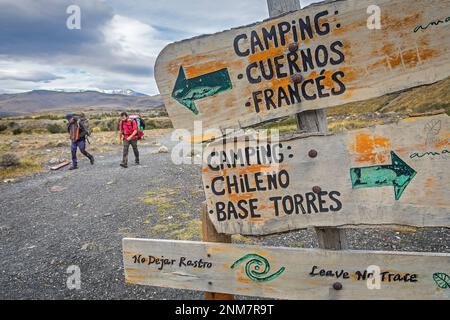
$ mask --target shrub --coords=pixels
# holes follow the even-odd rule
[[[119,120],[115,119],[109,119],[101,122],[101,124],[99,127],[101,131],[117,131],[119,126]]]
[[[115,131],[119,129],[119,121],[116,119],[110,119],[107,124],[108,130],[109,131]]]
[[[43,115],[38,115],[30,117],[34,120],[60,120],[65,119],[65,115],[61,114],[41,114]]]
[[[146,126],[146,130],[157,129],[159,129],[172,128],[172,124],[170,120],[171,119],[157,118],[155,119],[151,119],[145,120]]]
[[[97,133],[101,132],[101,128],[97,127],[94,127],[92,130],[93,133]]]
[[[65,131],[65,127],[61,125],[54,123],[56,124],[49,124],[47,125],[47,129],[50,133],[55,134],[60,133],[64,133]]]
[[[8,127],[6,125],[2,124],[0,124],[0,132],[2,132],[6,130],[7,130]]]
[[[0,166],[5,168],[7,167],[18,166],[20,163],[18,156],[14,154],[10,153],[8,153],[0,155]]]
[[[16,128],[12,131],[14,135],[18,135],[22,133],[22,129],[20,128]]]

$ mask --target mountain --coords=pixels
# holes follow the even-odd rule
[[[140,97],[147,96],[146,94],[140,93],[130,89],[124,89],[126,90],[121,89],[118,89],[114,90],[101,90],[99,91],[108,94],[114,94],[130,96]]]
[[[108,94],[115,94],[119,95],[132,96],[139,97],[148,96],[148,95],[138,92],[135,91],[131,89],[120,89],[104,90],[100,89],[92,90],[87,90],[81,89],[75,90],[67,89],[69,90],[63,89],[57,89],[56,92],[62,92],[71,93],[78,92],[76,93],[88,92],[92,91],[97,92]]]
[[[67,92],[43,90],[34,90],[29,92],[14,94],[0,94],[0,117],[20,116],[40,112],[59,113],[72,112],[82,110],[103,110],[107,111],[112,110],[137,109],[155,108],[164,106],[161,95],[152,96],[148,96],[137,93],[133,95],[125,95],[113,93],[104,93],[95,91]]]

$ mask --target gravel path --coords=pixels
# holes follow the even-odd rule
[[[204,198],[201,186],[200,168],[195,165],[173,165],[169,153],[156,153],[157,147],[141,148],[141,165],[124,169],[119,167],[121,151],[96,155],[96,164],[92,167],[85,158],[80,163],[80,169],[72,173],[65,168],[55,172],[48,172],[21,179],[13,183],[0,183],[0,250],[2,258],[0,262],[0,299],[203,299],[203,294],[199,292],[125,284],[122,263],[121,241],[123,237],[162,238],[172,238],[171,232],[179,230],[184,234],[194,228],[190,239],[199,240],[198,226],[200,205]],[[414,232],[401,232],[393,230],[356,229],[348,231],[351,249],[450,252],[450,229],[421,229]],[[235,241],[240,242],[279,246],[316,247],[317,243],[312,229],[272,236],[262,237],[237,237]],[[67,288],[67,267],[77,265],[81,271],[81,290],[71,290]],[[163,197],[171,203],[169,207],[154,202],[155,197]],[[160,142],[170,147],[174,145],[165,137]],[[133,155],[130,149],[130,163],[133,163]],[[192,227],[182,229],[187,225]]]

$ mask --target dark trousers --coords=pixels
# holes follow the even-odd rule
[[[77,148],[79,148],[81,153],[85,156],[90,159],[92,159],[92,155],[88,153],[85,149],[86,147],[86,143],[85,139],[82,139],[75,142],[72,142],[71,146],[72,162],[74,166],[77,166]]]
[[[128,156],[129,148],[130,144],[132,146],[135,158],[135,162],[138,163],[139,161],[139,153],[137,145],[137,140],[133,140],[129,141],[125,140],[123,142],[123,159],[122,163],[126,165],[127,165],[128,161]]]

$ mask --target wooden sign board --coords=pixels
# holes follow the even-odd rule
[[[219,233],[232,234],[262,235],[310,227],[356,225],[406,225],[422,227],[450,226],[450,117],[443,114],[430,117],[407,118],[396,124],[383,125],[329,136],[317,136],[278,142],[245,140],[242,136],[237,140],[219,141],[212,143],[205,149],[203,161],[202,176],[210,219]]]
[[[134,239],[123,239],[123,257],[126,282],[136,284],[253,296],[288,299],[450,299],[450,254],[436,253],[386,252],[366,251],[335,251],[315,249],[282,248],[185,241]],[[376,289],[375,279],[379,280],[379,289]]]
[[[448,11],[450,0],[348,0],[308,6],[304,9],[259,23],[210,35],[201,36],[168,45],[160,54],[155,65],[155,77],[166,107],[175,128],[194,129],[194,121],[202,121],[203,129],[243,128],[269,120],[313,109],[321,109],[355,101],[364,100],[412,87],[436,82],[450,75],[450,39]],[[375,11],[367,10],[374,5],[381,9],[381,29],[368,29]],[[303,82],[295,82],[291,75],[302,74]]]

